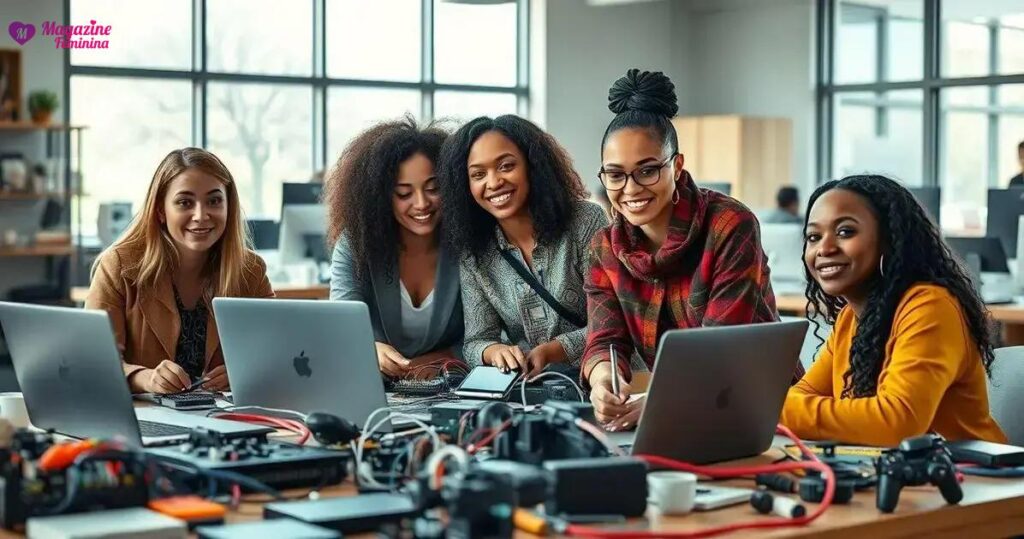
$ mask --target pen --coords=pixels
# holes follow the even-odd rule
[[[210,381],[213,378],[207,377],[202,377],[202,378],[194,382],[187,388],[181,391],[181,393],[186,393],[194,391],[199,388],[204,384]]]
[[[612,376],[611,381],[612,391],[617,397],[620,393],[620,389],[617,354],[614,345],[609,345],[610,355],[610,359],[612,370]]]

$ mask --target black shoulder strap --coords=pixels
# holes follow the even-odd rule
[[[505,260],[528,285],[561,317],[579,328],[587,327],[586,320],[581,318],[573,313],[553,297],[547,289],[535,278],[533,274],[508,251],[499,247],[497,250]]]

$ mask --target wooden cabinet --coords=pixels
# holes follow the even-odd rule
[[[672,119],[680,141],[680,151],[685,155],[685,166],[699,184],[703,182],[722,182],[730,184],[732,196],[755,210],[770,208],[775,206],[775,195],[779,187],[792,185],[792,122],[786,118],[749,117],[734,115],[711,115],[705,116],[679,117]]]

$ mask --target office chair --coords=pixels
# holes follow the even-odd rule
[[[1024,408],[1024,346],[999,348],[995,350],[995,360],[992,365],[992,375],[988,380],[988,385],[991,414],[1001,427],[1007,436],[1010,444],[1020,446],[1024,445],[1024,417],[1021,413]]]

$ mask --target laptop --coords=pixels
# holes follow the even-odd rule
[[[609,433],[613,441],[629,448],[632,454],[657,455],[695,464],[718,462],[761,454],[770,447],[808,326],[807,320],[667,331],[661,338],[645,406],[635,433]]]
[[[803,247],[804,226],[800,224],[788,224],[769,223],[760,225],[760,236],[763,249],[768,259],[772,288],[776,295],[803,295],[806,287],[806,277],[804,272]]]
[[[192,429],[203,428],[231,437],[274,432],[270,428],[194,415],[155,406],[134,408],[107,313],[103,311],[0,302],[0,325],[7,340],[17,380],[23,393],[28,414],[34,426],[78,438],[106,438],[119,437],[136,446],[166,445],[186,441]]]
[[[382,376],[379,372],[369,311],[365,303],[354,301],[325,301],[231,298],[214,298],[213,303],[235,406],[260,406],[301,412],[324,411],[344,418],[363,428],[370,412],[388,405]]]

